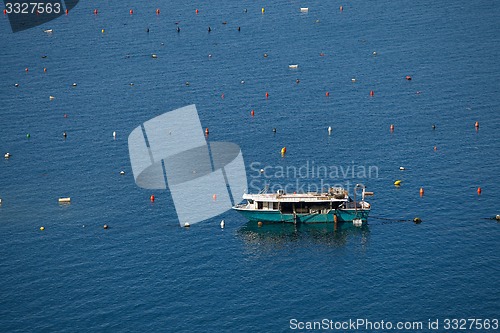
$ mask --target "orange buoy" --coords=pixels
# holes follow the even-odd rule
[[[131,16],[133,14],[133,10],[131,8],[129,12],[130,14]]]
[[[479,128],[479,123],[477,120],[475,123],[475,128]]]
[[[214,201],[217,199],[217,195],[216,194],[212,194],[214,195],[212,196]]]
[[[265,95],[266,99],[268,99],[269,95],[269,94],[267,91]]]
[[[421,187],[419,192],[421,197],[424,195],[424,191],[423,187]]]
[[[153,202],[155,201],[155,196],[153,195],[150,196],[150,201]]]
[[[196,8],[195,13],[198,14],[199,12],[198,8],[197,10]]]
[[[43,71],[46,72],[47,72],[47,68],[44,68]]]
[[[67,15],[69,14],[69,10],[67,8],[65,11],[66,16]]]
[[[251,111],[251,116],[254,117],[255,113],[253,109]]]
[[[404,78],[407,80],[412,80],[412,77],[408,75]]]
[[[286,147],[283,147],[281,150],[281,154],[284,155],[286,152]]]
[[[374,92],[372,89],[370,92],[370,96],[374,97],[372,96],[374,96]]]
[[[329,93],[328,90],[325,94],[326,97],[329,97]]]
[[[478,187],[477,190],[477,194],[480,195],[481,195],[482,190],[481,187]]]
[[[160,13],[160,9],[156,9],[156,14],[159,15]]]
[[[208,126],[205,130],[205,134],[208,135],[209,134],[209,130]]]
[[[394,126],[392,123],[390,126],[390,131],[393,132],[394,130]]]
[[[95,16],[96,15],[98,14],[98,10],[96,9],[95,8],[93,12]]]

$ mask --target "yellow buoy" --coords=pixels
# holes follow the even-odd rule
[[[402,181],[400,180],[396,180],[394,183],[395,186],[400,186]]]
[[[104,35],[105,30],[103,29],[101,31]]]
[[[41,232],[42,231],[45,229],[42,225],[40,228]]]
[[[265,12],[265,8],[263,7],[262,6],[261,12],[264,13]]]
[[[258,227],[262,227],[263,223],[260,221],[256,224],[258,224]]]

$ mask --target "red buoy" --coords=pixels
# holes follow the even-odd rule
[[[479,123],[477,120],[475,123],[475,128],[479,128]]]
[[[25,72],[28,72],[30,70],[27,68],[25,68]]]
[[[480,195],[481,195],[482,190],[481,187],[478,187],[477,190],[477,194]]]
[[[68,115],[66,114],[64,114],[64,118],[68,118]]]
[[[5,8],[3,11],[4,15],[8,14],[7,13],[7,10]]]
[[[437,146],[434,146],[434,151],[437,151]]]
[[[133,10],[131,8],[129,12],[130,14],[131,16],[133,14]]]
[[[420,189],[420,193],[419,191],[421,198],[424,194],[424,190],[422,186]]]
[[[265,95],[266,97],[267,100],[269,96],[269,93],[267,91]]]
[[[392,123],[390,126],[390,131],[393,132],[394,130],[394,126]]]
[[[372,89],[370,92],[370,96],[374,96],[374,92]]]
[[[223,99],[224,99],[225,96],[223,92],[221,95],[222,100]]]
[[[67,15],[69,14],[69,10],[67,8],[65,11],[66,16]]]
[[[215,195],[214,193],[213,196],[212,196],[214,201],[216,201],[217,197],[216,193]]]
[[[153,195],[150,196],[150,201],[153,202],[155,201],[155,196]]]
[[[412,80],[412,77],[408,75],[404,78],[407,80]]]
[[[93,12],[95,16],[96,15],[98,14],[98,10],[96,9],[95,8]]]
[[[43,71],[46,72],[47,72],[47,68],[44,68]]]
[[[208,135],[209,134],[209,130],[208,126],[205,130],[205,134]]]
[[[339,8],[341,12],[343,11],[343,7],[342,4]]]
[[[251,116],[254,117],[255,113],[253,109],[251,111]]]
[[[160,13],[160,9],[156,9],[156,14],[159,15]]]
[[[329,93],[328,90],[325,94],[326,97],[329,97]]]
[[[198,8],[197,10],[196,8],[195,13],[198,14],[199,12]]]

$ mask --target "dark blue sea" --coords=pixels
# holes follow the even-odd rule
[[[307,324],[333,322],[331,327],[315,327],[320,331],[381,332],[446,332],[465,327],[467,331],[498,331],[500,316],[500,224],[493,217],[500,213],[499,192],[500,170],[500,4],[493,0],[463,1],[212,1],[163,2],[82,1],[65,17],[13,34],[6,15],[0,16],[0,152],[13,154],[0,162],[0,332],[280,332],[309,331]],[[126,140],[133,129],[155,116],[195,103],[203,126],[211,129],[207,141],[234,142],[242,149],[249,185],[287,186],[289,191],[303,191],[324,181],[347,186],[363,182],[375,195],[366,199],[373,205],[368,225],[361,228],[345,225],[335,233],[332,225],[255,225],[233,210],[185,229],[179,225],[170,191],[142,189],[135,184]],[[313,172],[312,165],[353,172],[322,177]],[[335,329],[335,323],[364,320],[364,326]],[[395,327],[398,322],[421,322],[423,327]],[[59,205],[59,197],[71,197],[71,204]],[[305,165],[311,173],[292,174]],[[438,321],[438,330],[429,329],[429,323]],[[415,216],[423,219],[420,225],[411,221]],[[282,147],[288,148],[284,158],[279,154]]]

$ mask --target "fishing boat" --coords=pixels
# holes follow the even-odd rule
[[[238,212],[251,221],[274,223],[329,223],[350,222],[357,226],[361,226],[366,224],[371,207],[369,203],[365,201],[365,196],[373,195],[373,192],[367,192],[365,186],[361,184],[357,184],[354,189],[354,195],[352,199],[344,188],[336,187],[329,188],[327,192],[319,192],[297,193],[289,194],[280,189],[275,193],[268,193],[264,190],[257,194],[243,194],[244,202],[233,207]],[[356,200],[356,191],[361,188],[362,190],[360,202]]]

